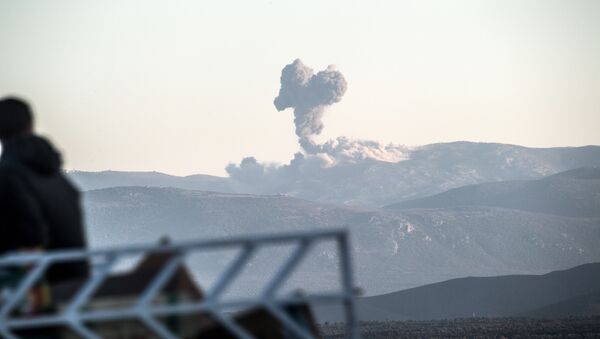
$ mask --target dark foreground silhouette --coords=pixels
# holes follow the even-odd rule
[[[47,251],[77,249],[83,249],[87,247],[80,203],[80,195],[77,189],[68,181],[61,168],[62,164],[61,156],[48,140],[35,134],[33,114],[28,104],[22,100],[15,98],[5,98],[0,100],[0,141],[2,145],[2,154],[0,160],[0,255],[9,252]],[[85,278],[88,274],[88,265],[84,262],[73,262],[52,266],[47,272],[46,278],[52,283],[67,280]]]

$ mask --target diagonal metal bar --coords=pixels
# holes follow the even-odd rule
[[[6,328],[6,327],[1,324],[0,325],[0,338],[13,339],[20,339],[16,336]]]
[[[87,339],[101,339],[98,335],[90,330],[82,324],[78,311],[89,299],[106,279],[118,256],[109,253],[106,257],[106,262],[101,265],[88,282],[84,284],[73,299],[69,304],[63,313],[64,313],[65,317],[69,319],[69,327],[78,335]]]
[[[183,262],[184,258],[184,254],[178,250],[177,252],[173,252],[175,256],[168,261],[166,265],[162,268],[157,276],[153,278],[151,283],[141,296],[135,307],[135,311],[139,314],[138,318],[153,332],[163,339],[178,339],[172,333],[159,323],[156,320],[153,316],[149,314],[147,309],[152,301],[173,275]]]
[[[80,307],[84,305],[106,279],[112,268],[116,262],[117,256],[113,255],[107,255],[107,261],[101,265],[98,269],[93,275],[91,279],[82,287],[74,298],[64,312],[67,314],[74,314]]]
[[[22,299],[31,288],[42,276],[50,262],[46,259],[41,259],[36,262],[36,266],[26,275],[24,280],[20,284],[17,289],[14,293],[6,302],[0,310],[0,319],[4,318],[4,319],[8,318],[10,313]]]
[[[141,296],[136,306],[141,309],[145,308],[149,305],[159,292],[173,275],[180,266],[183,261],[185,255],[178,251],[174,252],[175,256],[169,260],[167,264],[161,269],[158,275],[154,277],[150,285],[146,289]]]
[[[164,326],[157,322],[155,318],[146,313],[143,313],[137,318],[141,321],[153,332],[161,339],[178,339],[178,337],[174,335],[168,330]]]
[[[221,323],[228,331],[236,337],[242,339],[255,339],[253,335],[252,335],[242,328],[237,324],[228,316],[218,312],[211,312],[211,314],[216,321]]]
[[[218,299],[221,295],[242,270],[247,262],[252,258],[255,248],[251,243],[247,243],[234,260],[230,264],[224,272],[219,278],[219,279],[213,286],[207,295],[207,299],[213,302]]]
[[[69,328],[70,328],[78,335],[86,339],[102,339],[102,338],[90,330],[82,324],[80,322],[76,321],[76,322],[69,323]]]
[[[264,304],[265,309],[275,317],[281,322],[282,322],[285,327],[292,332],[297,336],[304,339],[315,339],[315,337],[297,324],[296,322],[277,306],[270,302]]]
[[[309,248],[312,243],[308,241],[303,239],[295,250],[281,266],[277,273],[274,276],[263,291],[262,298],[270,299],[278,289],[289,277],[291,273],[301,261],[305,255]]]

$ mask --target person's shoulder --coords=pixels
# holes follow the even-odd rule
[[[0,195],[6,194],[6,190],[10,190],[13,185],[14,181],[20,180],[17,169],[11,164],[0,160]]]
[[[17,169],[15,165],[11,162],[2,160],[1,162],[0,160],[0,176],[3,177],[14,175],[17,171]]]
[[[21,165],[12,160],[11,160],[4,158],[0,159],[0,172],[5,173],[14,173],[19,171],[21,166]]]
[[[15,162],[6,160],[2,159],[4,160],[0,160],[0,180],[4,181],[9,180],[7,181],[21,180],[25,174],[23,166]]]

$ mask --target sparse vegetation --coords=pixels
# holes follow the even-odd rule
[[[574,317],[555,319],[517,318],[472,318],[426,321],[404,321],[360,322],[359,328],[362,338],[367,339],[416,338],[600,338],[600,316],[592,317]],[[340,323],[330,323],[320,327],[324,339],[344,338],[344,326]]]

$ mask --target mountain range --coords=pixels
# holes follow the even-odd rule
[[[374,208],[411,199],[422,198],[466,185],[498,181],[535,179],[580,167],[600,166],[600,146],[549,148],[530,148],[513,145],[488,143],[454,142],[427,145],[410,149],[406,160],[394,163],[367,159],[357,162],[340,163],[333,166],[313,168],[287,180],[266,179],[255,185],[242,184],[230,178],[201,175],[179,177],[153,172],[92,172],[70,171],[69,176],[84,190],[123,186],[175,187],[183,189],[267,195],[282,194],[313,201],[343,205]]]
[[[429,145],[412,149],[408,159],[395,163],[367,160],[314,169],[292,180],[270,186],[262,191],[237,184],[234,179],[202,175],[179,177],[153,172],[69,172],[69,176],[84,189],[84,203],[91,244],[95,247],[156,241],[165,234],[176,240],[269,232],[345,227],[351,231],[358,283],[371,296],[467,276],[493,276],[513,274],[542,274],[600,260],[600,146],[539,149],[500,144],[457,142]],[[337,261],[332,248],[320,248],[304,269],[305,276],[300,285],[306,288],[327,289],[338,281],[332,275]],[[282,256],[272,253],[257,257],[244,288],[255,288]],[[211,277],[224,265],[228,256],[197,263],[193,268],[197,276]]]
[[[528,180],[493,182],[481,184],[469,185],[454,189],[429,197],[401,202],[386,207],[393,209],[420,208],[444,208],[466,206],[490,206],[534,212],[576,217],[600,217],[600,168],[588,167],[570,170],[536,180]]]
[[[139,186],[142,187],[169,187],[193,190],[198,190],[224,192],[232,193],[228,183],[228,179],[215,176],[199,174],[181,177],[166,174],[158,172],[134,172],[112,171],[108,170],[99,172],[70,171],[66,174],[83,190],[92,190],[115,187]]]
[[[541,275],[514,275],[490,277],[469,277],[456,279],[377,296],[358,298],[357,305],[359,318],[366,321],[403,320],[423,320],[477,317],[554,317],[599,315],[600,311],[600,263],[582,265],[562,271],[556,271]],[[319,317],[324,321],[342,321],[342,315],[334,306],[317,308]]]
[[[381,209],[319,203],[282,195],[261,195],[206,192],[164,187],[116,187],[85,192],[85,204],[90,236],[94,247],[135,242],[152,242],[167,234],[175,240],[282,231],[335,227],[345,227],[351,229],[358,281],[370,296],[464,276],[490,276],[519,273],[538,274],[600,260],[600,221],[595,206],[600,206],[600,168],[582,168],[534,180],[511,181],[471,186],[465,194],[462,188],[424,199]],[[318,289],[327,288],[335,279],[328,274],[337,262],[331,249],[321,249],[312,265],[307,266],[310,277],[306,284]],[[507,203],[519,197],[540,198],[542,202],[512,206]],[[214,272],[223,263],[215,261],[196,267],[197,272]],[[470,191],[485,192],[486,199],[467,200]],[[279,256],[267,256],[266,261],[254,267],[273,266],[269,261]],[[264,276],[265,272],[255,270],[256,276]],[[556,201],[574,202],[559,205]],[[580,196],[586,197],[581,202],[576,198]]]

